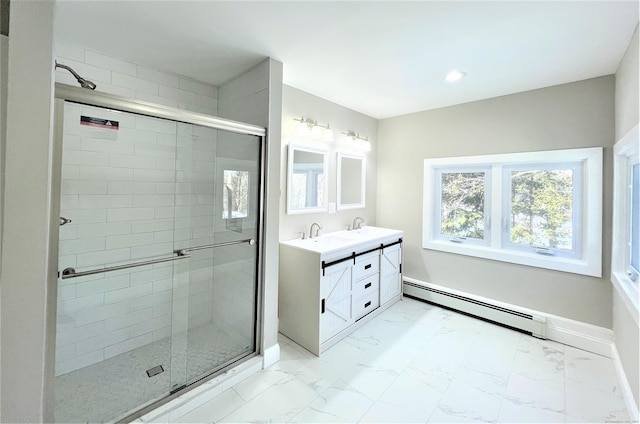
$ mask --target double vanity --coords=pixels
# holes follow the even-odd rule
[[[311,238],[280,242],[279,326],[280,332],[318,356],[324,351],[400,299],[402,295],[402,231],[368,226],[359,229],[339,231]]]

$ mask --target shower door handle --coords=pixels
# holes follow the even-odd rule
[[[247,243],[250,245],[255,245],[256,243],[255,239],[249,238],[250,239],[237,240],[206,245],[191,247],[180,249],[175,250],[174,253],[179,255],[183,255],[188,252],[208,249],[233,245]]]
[[[182,253],[175,256],[131,263],[129,264],[113,266],[86,271],[78,272],[72,267],[68,267],[63,270],[61,274],[62,279],[76,278],[79,277],[104,273],[132,268],[149,265],[179,260],[189,258],[190,254]]]

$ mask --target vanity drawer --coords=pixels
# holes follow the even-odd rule
[[[353,298],[357,299],[361,297],[368,296],[372,293],[377,293],[379,290],[379,275],[377,272],[376,274],[366,277],[353,283]]]
[[[379,294],[377,291],[366,296],[354,300],[352,305],[353,315],[354,320],[357,320],[362,317],[366,315],[376,309],[379,305]]]
[[[376,251],[365,255],[359,256],[355,259],[355,263],[353,266],[352,276],[354,282],[370,275],[377,274],[379,271],[380,256],[379,251]]]

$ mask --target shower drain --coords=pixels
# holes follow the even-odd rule
[[[161,366],[163,365],[160,365],[153,367],[145,372],[147,374],[149,378],[154,377],[154,376],[164,372],[166,370]]]

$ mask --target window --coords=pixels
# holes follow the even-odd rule
[[[637,316],[640,310],[638,285],[640,278],[640,173],[640,141],[638,125],[614,145],[614,189],[613,212],[612,247],[612,265],[611,280],[629,309]]]
[[[488,203],[487,169],[459,169],[455,170],[439,169],[437,173],[436,189],[439,194],[436,200],[437,204],[438,218],[436,222],[436,233],[439,239],[445,239],[455,242],[466,241],[487,244],[489,239],[489,232],[485,231],[485,219],[490,211]]]
[[[580,252],[581,236],[579,229],[581,225],[580,212],[581,186],[581,163],[572,164],[541,164],[519,165],[504,167],[503,173],[505,180],[503,187],[504,209],[503,218],[506,223],[506,231],[503,231],[503,244],[505,248],[526,251],[534,251],[539,254],[578,257]]]
[[[249,203],[249,171],[229,170],[225,169],[223,172],[224,185],[223,206],[223,219],[242,218],[248,217]]]
[[[588,275],[601,276],[602,148],[590,148],[541,152],[433,159],[425,159],[425,182],[423,247],[438,250]]]

